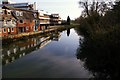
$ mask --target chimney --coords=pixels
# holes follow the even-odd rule
[[[8,0],[2,0],[2,4],[10,4]]]
[[[36,10],[36,2],[34,2],[33,7],[34,10]]]

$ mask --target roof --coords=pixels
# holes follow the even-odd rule
[[[12,7],[8,6],[3,6],[3,9],[7,9],[12,10],[11,12],[13,16],[14,17],[19,20],[23,19],[27,19],[32,20],[36,17],[34,17],[34,12],[29,10],[24,10]],[[16,11],[22,11],[23,12],[23,16],[18,16],[16,15]]]
[[[18,9],[20,8],[15,8],[11,6],[3,6],[2,9],[6,9],[15,10],[23,11],[32,12],[34,12],[30,10]]]

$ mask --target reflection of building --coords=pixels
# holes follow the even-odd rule
[[[42,36],[35,38],[33,38],[29,39],[24,42],[19,41],[21,42],[17,42],[8,46],[7,47],[6,49],[3,45],[2,54],[2,61],[3,65],[14,61],[15,60],[21,57],[26,55],[27,54],[28,54],[33,51],[37,49],[39,49],[43,47],[49,43],[50,41],[51,43],[50,36],[44,37],[40,37]]]
[[[51,40],[55,41],[59,41],[60,37],[61,36],[59,32],[55,34],[53,34],[53,39]]]

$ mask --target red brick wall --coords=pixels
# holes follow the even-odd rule
[[[34,27],[35,22],[34,24],[34,21],[27,20],[23,20],[23,23],[20,23],[20,21],[17,21],[17,25],[15,26],[20,27],[25,27],[25,32],[33,32],[34,30],[33,25]],[[29,28],[26,28],[27,27]]]
[[[2,29],[2,36],[8,36],[8,28],[3,28]],[[4,33],[4,29],[6,30]]]
[[[2,33],[1,31],[0,36],[5,37],[3,36],[7,36],[13,34],[17,34],[17,30],[15,26],[12,31],[12,28],[10,28],[10,34],[8,34],[8,28],[2,28],[1,29]],[[4,29],[6,30],[4,33]]]

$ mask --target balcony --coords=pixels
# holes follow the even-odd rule
[[[40,22],[40,24],[50,24],[49,20],[48,22]]]

